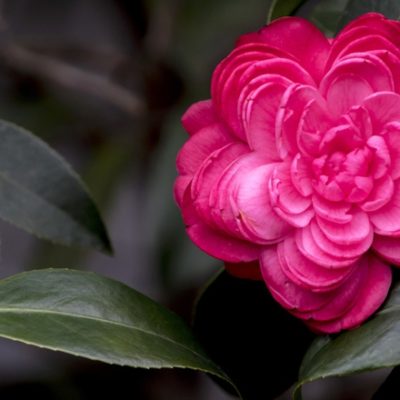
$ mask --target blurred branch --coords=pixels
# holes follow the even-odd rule
[[[85,70],[49,56],[40,54],[36,52],[23,47],[15,43],[3,43],[0,47],[0,57],[4,59],[11,67],[21,72],[29,74],[40,78],[44,80],[49,80],[56,84],[75,91],[87,93],[109,102],[132,116],[137,117],[141,115],[145,112],[146,108],[144,101],[140,98],[130,91],[112,82],[104,76]]]

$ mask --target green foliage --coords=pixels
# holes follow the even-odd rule
[[[269,23],[273,20],[280,17],[285,16],[291,15],[303,4],[308,0],[272,0],[268,11],[267,18],[267,23]]]
[[[46,348],[113,364],[145,368],[188,368],[209,373],[229,382],[227,377],[207,356],[196,341],[189,329],[179,317],[140,293],[118,282],[100,276],[93,273],[57,269],[26,272],[4,280],[0,282],[0,336]]]
[[[339,24],[339,28],[343,27],[352,20],[357,17],[365,13],[370,12],[378,12],[383,14],[387,17],[393,19],[400,19],[400,2],[397,0],[349,0]]]
[[[0,120],[0,217],[5,220],[37,236],[61,244],[96,248],[108,252],[112,250],[106,231],[99,214],[94,204],[80,179],[72,170],[66,162],[41,140],[22,128],[11,123]]]

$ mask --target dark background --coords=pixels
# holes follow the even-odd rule
[[[196,292],[218,267],[218,263],[197,250],[185,236],[179,212],[173,201],[172,188],[175,173],[175,156],[187,136],[180,125],[180,116],[192,102],[209,97],[209,82],[213,68],[231,48],[238,35],[256,29],[265,22],[268,0],[101,0],[2,0],[0,4],[0,117],[24,126],[45,140],[65,157],[83,177],[101,210],[109,230],[115,251],[113,258],[94,252],[85,252],[44,243],[4,223],[0,223],[0,278],[33,268],[62,267],[92,270],[124,282],[175,310],[188,319]],[[147,371],[109,366],[0,339],[0,398],[9,399],[31,397],[45,399],[93,399],[111,397],[118,399],[229,399],[210,379],[200,373],[173,370]]]

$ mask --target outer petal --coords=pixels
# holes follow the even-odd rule
[[[304,288],[316,292],[331,291],[343,283],[352,271],[354,270],[354,266],[349,266],[348,268],[332,269],[328,269],[320,266],[314,263],[303,255],[298,249],[295,241],[293,237],[289,237],[282,242],[278,244],[277,249],[279,261],[283,271],[291,280],[291,281]]]
[[[276,20],[256,33],[242,36],[236,44],[241,45],[246,43],[259,42],[266,43],[273,47],[281,49],[295,57],[313,76],[316,81],[319,81],[324,71],[325,64],[330,46],[328,41],[322,33],[313,25],[304,19],[296,17],[282,18]]]
[[[180,174],[185,175],[194,175],[205,159],[211,155],[215,151],[234,141],[234,140],[228,133],[224,127],[220,124],[212,124],[201,129],[188,140],[183,146],[179,152],[177,158],[177,168]]]
[[[367,277],[362,284],[361,288],[357,294],[357,298],[354,304],[344,315],[339,318],[324,322],[318,321],[307,321],[307,324],[314,330],[325,333],[335,333],[345,329],[351,329],[357,327],[369,317],[381,306],[387,295],[391,282],[391,268],[378,259],[372,256],[366,256],[366,265],[364,267],[368,269]]]
[[[181,121],[186,131],[191,135],[197,132],[201,129],[207,126],[212,124],[217,123],[217,118],[215,114],[213,105],[211,100],[204,100],[193,104],[187,110],[182,117]]]
[[[214,257],[227,262],[236,263],[253,261],[257,259],[260,251],[258,246],[248,242],[235,238],[220,230],[214,228],[206,224],[202,218],[198,214],[195,208],[190,194],[191,190],[189,185],[184,195],[182,203],[182,211],[187,233],[190,238],[201,250]]]
[[[381,235],[388,236],[398,236],[400,233],[400,183],[398,180],[395,182],[393,194],[391,200],[385,205],[378,210],[374,212],[369,212],[370,219],[374,227],[375,232]]]
[[[379,235],[375,235],[372,247],[378,254],[381,257],[385,260],[398,266],[400,266],[400,238],[396,237],[387,237]]]

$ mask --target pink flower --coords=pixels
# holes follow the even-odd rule
[[[272,295],[279,303],[315,331],[331,333],[356,327],[374,313],[386,298],[391,281],[390,264],[400,265],[400,22],[385,19],[381,14],[369,13],[353,21],[334,39],[326,39],[320,31],[306,20],[292,17],[278,19],[258,32],[240,37],[234,50],[217,66],[212,78],[211,99],[192,105],[183,117],[183,124],[190,136],[178,155],[177,164],[179,175],[175,184],[175,198],[182,211],[188,235],[205,252],[225,262],[228,270],[243,277],[257,277],[260,273]]]

